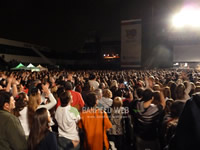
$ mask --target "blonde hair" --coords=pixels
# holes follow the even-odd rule
[[[33,95],[31,94],[29,97],[28,107],[34,111],[35,111],[40,104],[41,100],[41,96],[39,92],[38,93]]]
[[[103,97],[110,98],[112,98],[112,94],[111,90],[107,89],[103,90]]]
[[[164,87],[163,92],[165,99],[166,97],[171,98],[171,94],[170,87],[166,86],[167,87]]]
[[[28,107],[28,122],[29,128],[31,128],[33,121],[33,117],[35,113],[35,112],[40,104],[41,100],[41,96],[39,92],[39,91],[36,93],[32,94],[29,96]]]
[[[118,87],[118,84],[116,80],[112,80],[111,83],[110,88],[114,87]]]
[[[122,107],[123,103],[122,98],[120,97],[115,97],[113,101],[113,107],[116,108]]]
[[[160,91],[160,85],[159,84],[155,84],[153,87],[153,90],[156,91]]]

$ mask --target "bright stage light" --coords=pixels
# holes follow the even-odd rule
[[[191,7],[185,7],[187,8],[183,8],[179,13],[174,16],[172,21],[174,26],[178,28],[179,27],[189,26],[192,27],[200,27],[200,9],[195,8]]]
[[[185,62],[184,67],[187,67],[188,65],[188,63],[186,63]]]

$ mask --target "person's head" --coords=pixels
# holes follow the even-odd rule
[[[101,89],[97,89],[94,91],[96,94],[99,101],[101,99],[103,95],[102,94],[102,90]]]
[[[6,79],[1,79],[0,81],[0,85],[2,88],[6,88],[7,84],[7,83]]]
[[[92,73],[91,75],[90,73],[89,80],[95,80],[96,79],[96,75]]]
[[[103,90],[103,89],[107,88],[106,87],[105,83],[101,82],[99,85],[99,88]]]
[[[183,85],[182,83],[178,85],[176,89],[176,99],[183,99],[185,94],[185,88],[184,83]]]
[[[159,105],[161,102],[160,91],[154,91],[153,94],[153,98],[154,96],[152,103],[156,105]]]
[[[167,85],[165,88],[164,86],[163,93],[165,98],[171,98],[171,92],[169,87]]]
[[[175,100],[176,98],[176,90],[177,84],[175,82],[171,81],[170,87],[171,95],[172,99]]]
[[[22,84],[18,84],[17,86],[17,90],[18,92],[22,92],[24,89],[23,85]]]
[[[113,108],[118,108],[122,107],[123,103],[123,102],[121,97],[115,97],[113,101]]]
[[[166,101],[165,112],[166,114],[170,114],[171,112],[171,105],[173,104],[174,100],[173,99],[169,99]]]
[[[143,80],[138,80],[137,86],[143,88],[145,84]]]
[[[61,106],[64,107],[68,105],[73,102],[71,93],[68,91],[66,91],[60,94],[60,96]]]
[[[39,105],[40,105],[42,100],[41,99],[41,95],[39,90],[37,88],[37,92],[36,90],[35,92],[30,94],[29,98],[28,107],[34,111],[36,110]]]
[[[65,84],[65,90],[72,90],[73,88],[73,86],[71,82],[69,81],[68,80]]]
[[[37,78],[34,82],[33,80],[33,83],[35,87],[42,82],[38,79]]]
[[[155,84],[154,86],[153,84],[153,90],[156,91],[160,91],[160,85],[159,84]]]
[[[140,87],[139,88],[138,87],[136,91],[138,98],[142,98],[144,90],[144,89]]]
[[[16,103],[15,104],[16,106],[14,110],[13,111],[15,116],[18,116],[16,117],[20,116],[19,112],[22,110],[23,110],[24,107],[27,106],[29,98],[28,97],[26,93],[22,92],[18,94],[15,98]]]
[[[91,108],[96,106],[97,104],[97,95],[93,92],[91,92],[87,94],[85,102],[88,107]]]
[[[110,85],[110,89],[114,88],[113,87],[117,88],[118,86],[118,82],[116,80],[112,80]]]
[[[150,76],[149,79],[149,85],[152,89],[155,83],[155,79],[154,76]]]
[[[85,92],[90,91],[91,91],[91,87],[89,83],[90,82],[85,82],[84,84],[83,91],[87,91]]]
[[[9,112],[11,112],[15,107],[15,101],[13,96],[8,92],[4,91],[0,91],[0,110],[5,110]]]
[[[109,89],[105,89],[104,91],[103,89],[103,97],[108,98],[112,98],[112,93]]]
[[[148,88],[143,91],[143,95],[142,100],[146,102],[147,101],[152,100],[153,96],[153,91],[149,88]]]
[[[58,97],[60,97],[60,96],[64,91],[65,93],[65,88],[63,86],[59,86],[61,87],[58,87],[57,92],[56,92]]]
[[[49,122],[51,121],[50,116],[50,114],[46,108],[41,108],[35,111],[37,112],[34,113],[32,125],[30,129],[30,134],[28,140],[28,149],[31,150],[35,150],[37,146],[40,142],[45,136],[47,132],[49,129]]]

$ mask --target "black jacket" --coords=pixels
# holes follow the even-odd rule
[[[187,102],[181,115],[179,119],[179,120],[174,138],[172,140],[169,146],[169,150],[190,150],[199,149],[200,145],[200,93],[196,93],[198,94],[193,95],[191,99],[187,101]]]

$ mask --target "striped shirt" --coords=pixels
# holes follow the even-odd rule
[[[153,140],[157,138],[158,136],[158,129],[161,121],[161,117],[163,113],[163,109],[162,105],[157,105],[151,104],[148,108],[144,108],[144,101],[135,101],[134,109],[133,113],[134,117],[134,125],[136,134],[142,138],[144,140]]]

